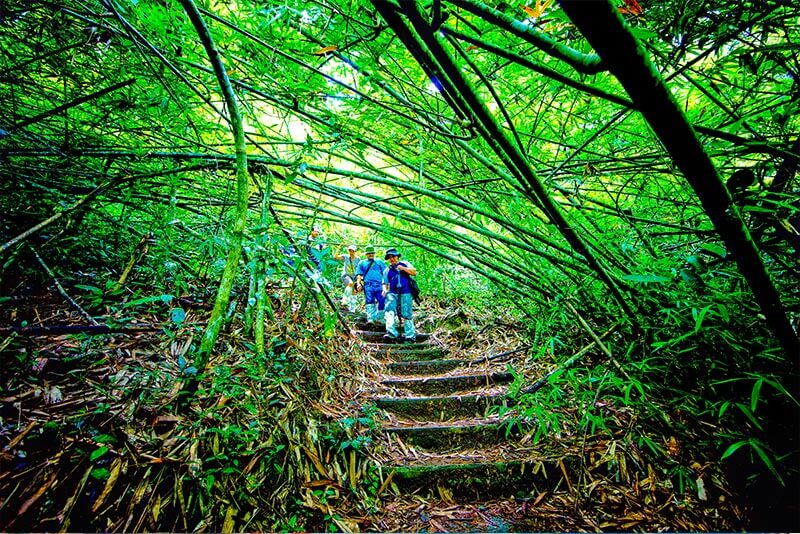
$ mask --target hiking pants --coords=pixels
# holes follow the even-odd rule
[[[366,308],[367,321],[376,322],[380,320],[385,304],[384,296],[382,294],[382,286],[380,282],[367,282],[364,287],[364,292]]]
[[[390,293],[386,295],[385,310],[386,333],[390,336],[395,337],[399,336],[397,328],[397,313],[399,310],[399,316],[403,318],[404,330],[403,337],[407,339],[416,339],[416,334],[412,316],[412,297],[410,293],[402,294]]]

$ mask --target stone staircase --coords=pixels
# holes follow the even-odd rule
[[[502,369],[502,365],[458,357],[433,335],[419,333],[416,343],[387,343],[379,326],[356,323],[355,332],[362,341],[366,350],[383,363],[385,372],[373,397],[374,403],[386,413],[378,438],[384,446],[381,454],[384,473],[391,477],[390,485],[398,495],[414,494],[428,498],[442,498],[449,502],[469,502],[486,499],[535,497],[545,491],[565,489],[570,483],[564,478],[576,458],[569,459],[562,450],[548,450],[530,443],[530,434],[535,422],[524,424],[513,423],[508,415],[513,414],[513,406],[505,393],[514,376]]]

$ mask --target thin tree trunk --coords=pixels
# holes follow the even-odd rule
[[[266,272],[267,264],[265,255],[267,250],[259,250],[254,265],[255,289],[255,313],[254,338],[256,353],[260,358],[266,354],[265,343],[265,319],[268,311],[271,320],[273,316],[273,312],[266,289]],[[266,233],[269,224],[271,183],[271,173],[266,174],[262,201],[261,222],[262,231]]]
[[[789,358],[794,359],[796,368],[800,351],[800,341],[791,326],[778,292],[768,274],[757,249],[724,183],[688,121],[640,44],[623,21],[616,7],[607,1],[558,0],[565,12],[598,53],[611,72],[620,82],[696,193],[706,213],[714,225],[749,285],[766,318],[768,324]]]
[[[241,116],[231,84],[217,48],[193,0],[180,0],[195,28],[211,62],[227,107],[229,122],[234,139],[236,158],[236,209],[228,231],[228,242],[229,250],[217,293],[213,310],[194,360],[194,365],[199,375],[204,372],[225,318],[225,313],[242,251],[242,244],[248,208],[248,190],[249,180],[244,132]],[[197,377],[193,377],[184,386],[181,403],[184,408],[198,387]]]

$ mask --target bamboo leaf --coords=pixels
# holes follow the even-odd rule
[[[97,512],[104,502],[112,490],[118,479],[123,462],[122,458],[118,458],[112,463],[110,474],[102,491],[92,506],[92,512]]]
[[[763,377],[759,377],[755,382],[751,391],[751,397],[750,410],[755,414],[759,400],[760,396],[760,392],[764,383],[765,379]]]
[[[739,449],[743,446],[748,444],[749,441],[743,440],[734,443],[729,446],[722,455],[720,459],[723,460],[727,458],[733,454]]]
[[[90,454],[89,461],[93,463],[94,462],[98,459],[105,455],[110,449],[105,446],[103,446],[96,449]]]

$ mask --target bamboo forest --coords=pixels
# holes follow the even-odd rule
[[[800,518],[800,7],[792,0],[0,0],[0,532],[438,532],[799,531]]]

